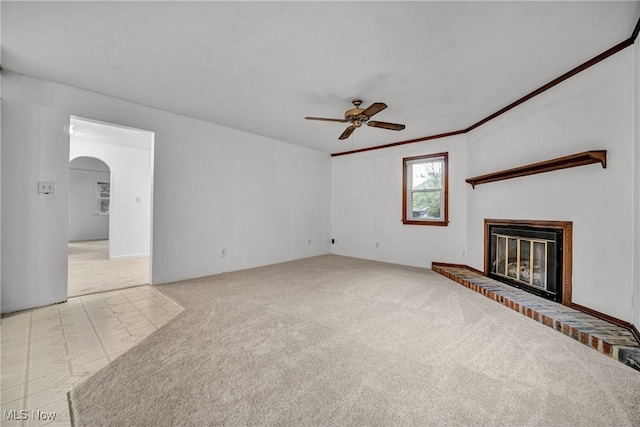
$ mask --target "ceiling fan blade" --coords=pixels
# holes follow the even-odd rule
[[[374,103],[362,112],[361,114],[369,118],[388,107],[385,103],[375,102],[377,103]]]
[[[346,128],[346,129],[338,139],[341,140],[347,139],[353,132],[356,128],[357,127],[353,125]]]
[[[404,124],[400,124],[384,122],[375,121],[366,122],[368,126],[381,128],[398,131],[401,130],[405,129],[405,125]]]
[[[337,122],[345,123],[348,122],[346,119],[338,119],[328,118],[310,117],[305,117],[305,119],[310,120],[324,121]]]

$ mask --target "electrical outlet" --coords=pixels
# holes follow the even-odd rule
[[[466,250],[463,250],[462,252],[462,256],[465,257],[466,257]]]
[[[220,256],[222,257],[226,257],[227,255],[227,250],[226,248],[222,248],[221,251]]]
[[[55,184],[56,183],[52,182],[39,181],[38,184],[38,192],[44,194],[50,194],[55,193]]]
[[[379,248],[379,242],[376,242],[375,245],[376,248]]]
[[[311,244],[311,240],[309,237],[308,242],[309,247]]]

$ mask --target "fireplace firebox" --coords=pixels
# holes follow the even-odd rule
[[[569,305],[571,300],[570,277],[570,253],[565,254],[566,249],[570,252],[571,224],[551,221],[533,221],[485,220],[485,275],[510,285],[553,301]]]

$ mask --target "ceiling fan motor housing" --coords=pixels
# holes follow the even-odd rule
[[[361,113],[365,110],[359,106],[362,104],[362,100],[358,99],[353,99],[352,104],[356,107],[346,111],[344,116],[347,121],[354,124],[356,127],[360,127],[360,126],[369,119]]]
[[[361,114],[364,110],[365,109],[359,108],[352,108],[354,109],[347,110],[345,113],[345,119],[350,122],[359,127],[360,125],[368,120],[368,117],[365,116]]]

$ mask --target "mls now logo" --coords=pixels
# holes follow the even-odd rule
[[[4,419],[7,420],[28,420],[29,418],[29,412],[26,410],[5,410],[3,411]]]
[[[44,412],[37,410],[30,411],[24,410],[4,410],[3,413],[4,420],[17,420],[15,421],[34,419],[32,420],[45,421],[51,421],[55,420],[57,414],[54,412]]]

